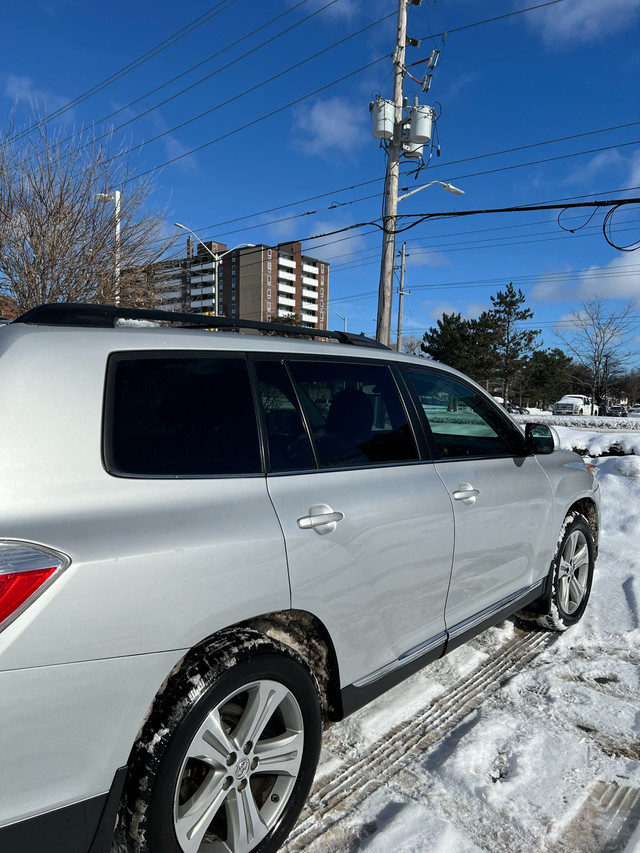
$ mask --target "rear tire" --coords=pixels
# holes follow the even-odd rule
[[[228,636],[206,654],[181,667],[161,694],[134,750],[125,816],[127,848],[138,853],[275,853],[296,822],[312,783],[321,747],[321,715],[317,683],[303,659],[287,647],[251,630]]]

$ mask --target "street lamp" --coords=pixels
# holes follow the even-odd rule
[[[121,215],[121,191],[116,190],[109,193],[98,193],[93,196],[94,200],[104,202],[113,202],[114,206],[115,234],[115,252],[114,275],[114,301],[115,305],[119,305],[120,299],[120,237]]]
[[[214,309],[214,314],[217,314],[218,285],[219,277],[219,265],[222,258],[240,248],[249,247],[254,247],[256,244],[248,243],[241,243],[221,253],[215,253],[210,247],[206,245],[196,233],[186,226],[175,221],[174,225],[190,233],[197,241],[214,259],[214,286],[212,290],[212,301]]]
[[[344,326],[343,330],[346,334],[347,330],[347,318],[342,315],[341,315],[333,309],[329,308],[328,310],[333,313],[341,319],[343,320],[343,326]]]
[[[390,340],[393,287],[393,277],[395,253],[396,223],[397,204],[406,198],[430,186],[437,184],[447,191],[460,196],[465,192],[447,182],[439,181],[432,181],[398,197],[388,192],[385,196],[385,209],[383,217],[383,240],[381,262],[376,333],[376,340],[389,347]],[[397,188],[397,176],[394,184]]]
[[[442,186],[442,188],[451,193],[457,195],[465,194],[465,191],[458,188],[448,182],[444,182],[435,180],[416,188],[409,192],[397,198],[398,203],[399,202],[416,193],[428,187],[436,184]]]

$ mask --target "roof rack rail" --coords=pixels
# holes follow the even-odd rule
[[[116,326],[120,320],[140,320],[164,322],[206,329],[248,329],[264,332],[279,333],[294,336],[332,338],[342,343],[387,349],[384,345],[362,334],[354,334],[336,330],[323,330],[272,322],[266,322],[194,313],[184,313],[155,309],[120,307],[122,306],[77,303],[48,303],[36,307],[23,314],[12,322],[42,325],[108,328]]]

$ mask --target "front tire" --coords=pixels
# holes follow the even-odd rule
[[[566,518],[550,571],[550,593],[546,612],[535,619],[540,626],[552,631],[563,631],[580,620],[584,614],[590,595],[595,564],[595,546],[592,531],[585,517],[577,513],[571,513]]]
[[[321,710],[316,682],[305,662],[294,651],[251,630],[229,637],[206,655],[181,668],[167,685],[145,727],[135,750],[127,816],[129,850],[145,853],[274,853],[288,835],[302,809],[312,783],[321,746]]]

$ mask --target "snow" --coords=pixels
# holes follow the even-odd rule
[[[309,804],[282,850],[310,853],[508,853],[640,853],[640,431],[610,422],[578,429],[565,423],[557,428],[562,446],[587,449],[601,486],[602,508],[600,550],[591,600],[582,621],[561,635],[525,630],[511,619],[487,631],[326,732],[322,756]],[[632,456],[602,456],[613,444]]]

